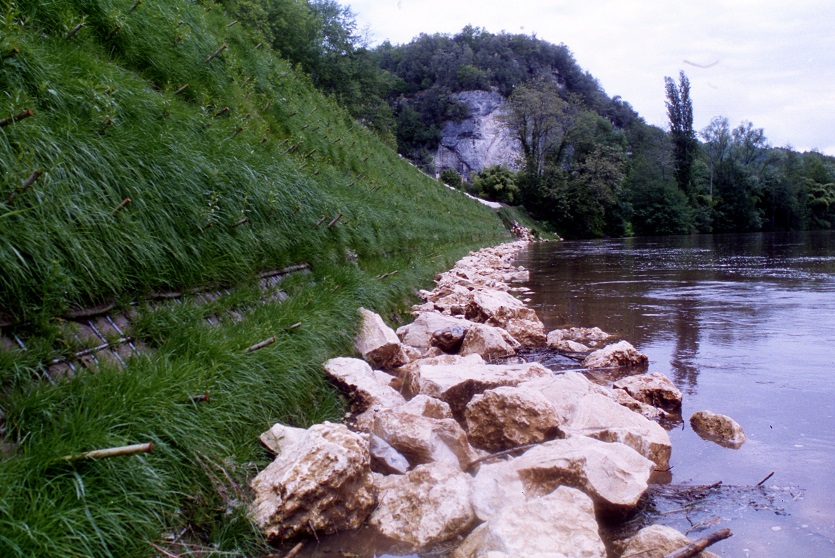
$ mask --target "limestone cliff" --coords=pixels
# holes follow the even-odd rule
[[[447,122],[442,131],[442,138],[434,160],[437,174],[446,169],[454,169],[466,179],[485,168],[496,165],[506,165],[514,169],[518,168],[521,157],[521,146],[502,122],[500,117],[507,100],[497,92],[479,91],[466,91],[455,94],[455,98],[468,106],[470,117],[460,122]]]

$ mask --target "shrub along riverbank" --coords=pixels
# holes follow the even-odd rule
[[[4,446],[13,448],[0,458],[0,556],[146,556],[170,536],[220,555],[257,555],[263,543],[245,514],[247,477],[268,460],[256,436],[277,421],[303,426],[340,417],[344,407],[337,393],[323,378],[321,362],[350,350],[360,305],[396,320],[400,309],[408,309],[413,291],[472,248],[502,241],[509,236],[496,213],[425,177],[310,85],[309,79],[279,58],[213,2],[108,0],[20,0],[5,2],[0,25],[0,318],[3,336],[26,344],[0,348],[0,408],[5,416]],[[63,313],[103,302],[138,312],[129,335],[152,348],[119,368],[105,364],[52,383],[40,377],[45,363],[78,349],[63,337]],[[208,304],[149,305],[150,293],[218,284],[235,288]],[[280,283],[287,300],[264,303],[257,273],[299,263],[309,263],[310,273],[291,276]],[[61,456],[139,442],[154,442],[153,453],[69,464]],[[246,348],[274,335],[276,343],[248,353]],[[192,401],[192,395],[210,393],[209,401]],[[204,318],[219,315],[213,327]]]

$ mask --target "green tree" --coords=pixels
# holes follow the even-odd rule
[[[670,126],[671,137],[674,148],[675,176],[677,184],[682,191],[689,196],[693,194],[691,170],[695,157],[698,144],[693,127],[693,109],[690,94],[690,82],[682,70],[679,75],[679,85],[671,77],[665,77],[666,105]]]
[[[519,188],[516,183],[516,179],[514,174],[507,166],[501,165],[486,168],[475,175],[472,182],[473,188],[479,196],[492,201],[502,202],[511,205],[516,205],[519,201]]]

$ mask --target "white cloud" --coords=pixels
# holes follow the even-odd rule
[[[831,120],[835,110],[835,34],[830,30],[835,17],[835,2],[807,0],[712,0],[672,2],[659,0],[517,0],[513,2],[484,0],[347,0],[362,26],[368,26],[375,42],[405,43],[421,33],[456,33],[469,24],[495,32],[532,34],[554,43],[565,43],[583,68],[596,77],[609,95],[621,95],[650,123],[666,127],[663,78],[684,70],[691,80],[696,126],[701,129],[716,115],[727,116],[733,125],[746,119],[763,128],[773,145],[792,145],[798,148],[816,148],[835,156],[835,124]],[[684,63],[684,59],[699,64],[720,63],[710,68],[700,68]]]

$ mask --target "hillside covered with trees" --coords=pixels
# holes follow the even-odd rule
[[[705,130],[693,130],[693,111],[698,109],[698,99],[691,99],[686,75],[667,77],[665,87],[670,117],[668,130],[648,125],[622,97],[609,97],[591,73],[578,66],[567,44],[555,45],[532,36],[490,32],[470,26],[455,35],[423,34],[404,45],[381,44],[373,49],[358,31],[352,10],[332,0],[224,0],[229,9],[251,22],[277,50],[308,73],[316,86],[333,97],[396,149],[430,174],[443,171],[433,164],[444,123],[467,118],[467,107],[455,98],[462,91],[493,90],[508,98],[507,124],[521,143],[525,155],[519,173],[494,169],[465,187],[489,198],[522,205],[531,215],[549,222],[564,235],[579,237],[830,228],[835,224],[835,160],[816,152],[802,153],[769,144],[765,131],[748,122],[732,124],[718,114]],[[457,183],[456,176],[446,172],[446,182]]]

